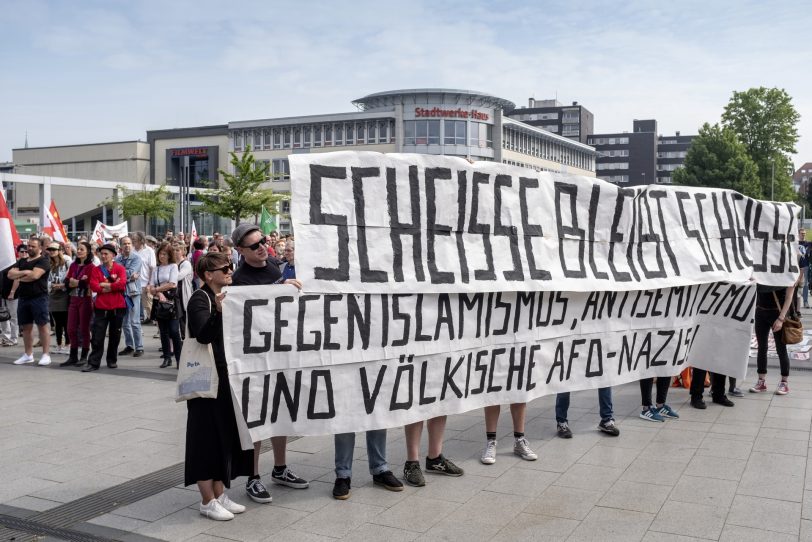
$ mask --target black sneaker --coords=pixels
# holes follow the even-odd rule
[[[304,489],[309,487],[309,482],[299,477],[289,468],[286,466],[281,472],[277,472],[276,468],[272,471],[271,476],[273,482],[282,485],[296,489]]]
[[[558,437],[568,439],[572,438],[573,434],[569,427],[567,422],[561,422],[557,424],[557,433]]]
[[[144,355],[144,351],[142,350],[137,350],[133,353],[133,357],[140,357]]]
[[[407,461],[404,466],[403,478],[406,483],[412,486],[419,487],[425,486],[426,482],[420,467],[419,461]]]
[[[720,397],[714,397],[712,400],[713,403],[728,407],[732,407],[736,404],[730,400],[727,396],[724,395]]]
[[[610,419],[605,421],[601,421],[598,426],[599,430],[612,436],[619,436],[620,432],[615,423],[616,420]]]
[[[246,491],[249,497],[256,502],[261,503],[268,503],[272,502],[272,498],[262,482],[259,476],[248,479],[246,486]]]
[[[336,478],[333,490],[333,494],[334,498],[340,500],[344,500],[348,499],[350,495],[351,478]]]
[[[118,353],[118,355],[128,355],[133,353],[134,351],[134,349],[128,346],[127,347]]]
[[[403,484],[394,475],[391,471],[386,471],[379,474],[373,475],[373,484],[380,485],[391,491],[403,491]]]
[[[425,467],[426,472],[431,473],[441,474],[454,477],[462,476],[464,473],[463,469],[458,466],[450,460],[446,458],[441,454],[435,459],[426,458]]]

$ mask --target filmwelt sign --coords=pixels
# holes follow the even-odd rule
[[[493,163],[470,163],[462,159],[416,155],[342,152],[291,156],[293,199],[292,216],[297,237],[297,276],[305,284],[301,293],[291,286],[229,287],[224,310],[224,334],[230,384],[244,447],[273,435],[313,435],[394,427],[440,415],[464,412],[495,404],[525,402],[548,394],[617,385],[649,377],[670,377],[690,365],[740,378],[745,376],[755,298],[755,282],[788,287],[797,279],[797,205],[754,200],[727,190],[656,186],[621,188],[597,179],[536,172]]]
[[[404,119],[409,120],[432,119],[461,120],[470,120],[480,122],[493,123],[493,109],[484,107],[445,105],[439,105],[409,106],[404,107]]]

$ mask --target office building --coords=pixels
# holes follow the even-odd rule
[[[536,100],[530,97],[527,108],[523,106],[506,111],[505,115],[529,125],[541,128],[545,130],[583,143],[587,143],[587,137],[593,133],[594,121],[594,116],[588,109],[574,101],[571,105],[565,106],[556,99],[546,100]]]

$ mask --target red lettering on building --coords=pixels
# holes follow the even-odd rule
[[[430,109],[415,107],[415,118],[433,118],[431,117],[471,119],[485,121],[489,120],[489,115],[474,109],[470,110],[470,111],[459,108],[453,109],[444,109],[437,107]]]
[[[172,156],[178,156],[176,157],[185,156],[208,156],[208,148],[204,147],[198,147],[196,148],[190,148],[172,149]]]

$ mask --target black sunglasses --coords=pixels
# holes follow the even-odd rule
[[[267,242],[264,237],[260,239],[260,240],[253,244],[243,246],[243,248],[247,248],[253,251],[256,251],[260,246],[264,246],[268,243]]]
[[[229,264],[222,267],[208,270],[208,271],[213,273],[214,272],[219,271],[225,274],[228,273],[233,272],[234,268],[233,264]]]

